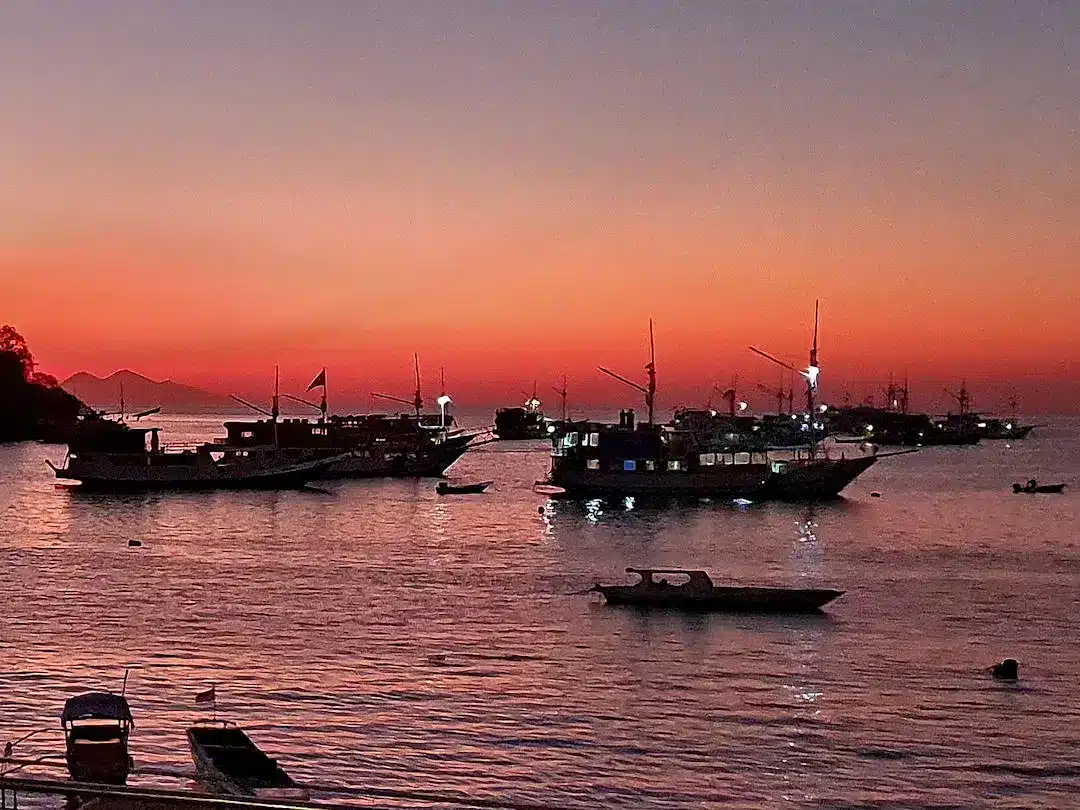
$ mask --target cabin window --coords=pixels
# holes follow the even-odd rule
[[[699,464],[703,466],[715,466],[717,462],[716,455],[715,453],[704,453],[699,455]]]
[[[654,460],[648,460],[645,462],[646,470],[649,471],[655,471],[656,466]]]
[[[750,453],[744,452],[739,453],[735,454],[735,464],[750,464],[751,462]]]
[[[241,438],[248,439],[254,439],[254,431],[246,430],[241,432]]]
[[[591,470],[599,470],[600,466],[599,459],[589,459],[586,464],[587,468]]]
[[[598,447],[599,441],[599,433],[594,432],[589,434],[588,440],[589,446],[594,447]]]
[[[636,461],[631,459],[623,460],[623,471],[636,471]]]
[[[312,427],[312,435],[317,435],[324,436],[328,434],[327,428],[323,427]]]
[[[568,446],[572,447],[578,444],[578,432],[573,432],[567,435],[567,440]]]
[[[677,471],[682,469],[682,464],[680,460],[670,460],[667,464],[667,469],[670,471]]]

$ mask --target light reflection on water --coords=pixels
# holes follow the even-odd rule
[[[194,694],[216,682],[221,708],[302,780],[430,789],[577,806],[674,807],[846,804],[1070,806],[1080,778],[1077,624],[1080,576],[1076,490],[1054,499],[1016,498],[1004,489],[1031,469],[1042,478],[1076,481],[1076,434],[1062,434],[1061,444],[1049,439],[895,458],[872,469],[844,502],[816,507],[770,504],[556,501],[530,491],[547,466],[544,453],[506,453],[496,444],[466,455],[454,475],[498,482],[486,495],[439,498],[428,481],[330,483],[322,491],[101,496],[57,491],[40,460],[49,449],[30,444],[0,448],[0,655],[1,739],[46,726],[20,753],[56,751],[61,743],[57,717],[65,696],[91,686],[116,686],[131,665],[128,689],[138,725],[131,747],[138,763],[188,767],[184,728],[195,715]],[[717,580],[833,586],[848,591],[823,617],[693,616],[608,609],[580,593],[597,579],[622,582],[626,565],[707,568]],[[983,668],[1007,654],[1021,659],[1022,684],[1010,688],[987,679]]]

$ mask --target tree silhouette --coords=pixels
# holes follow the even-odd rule
[[[59,387],[55,378],[50,375],[34,371],[34,360],[24,338],[10,325],[0,326],[0,441],[35,439],[60,441],[67,436],[74,425],[83,406],[79,400]]]
[[[15,356],[20,362],[22,369],[23,380],[29,380],[33,374],[34,362],[33,357],[23,336],[11,325],[0,326],[0,354],[10,354]]]

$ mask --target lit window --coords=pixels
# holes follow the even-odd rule
[[[716,463],[716,453],[704,453],[699,455],[699,464],[703,466],[714,466]]]
[[[676,471],[681,469],[681,462],[678,460],[672,460],[667,462],[667,469],[670,471]]]
[[[645,463],[646,467],[646,470],[651,471],[655,471],[656,466],[655,461],[651,460],[647,460]]]
[[[254,431],[242,431],[241,437],[245,439],[249,439],[254,438]]]
[[[586,465],[588,469],[593,470],[599,470],[599,459],[588,459]]]
[[[599,443],[599,433],[594,432],[589,435],[589,445],[592,447],[597,447]]]
[[[623,471],[636,471],[636,461],[631,459],[623,460]]]

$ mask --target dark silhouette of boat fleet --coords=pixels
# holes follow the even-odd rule
[[[665,425],[654,421],[657,381],[652,321],[649,325],[650,350],[644,386],[602,366],[599,370],[644,394],[647,417],[639,421],[633,409],[623,409],[617,423],[569,419],[566,410],[566,382],[557,391],[562,399],[562,419],[547,419],[534,386],[523,407],[496,410],[493,439],[481,438],[482,431],[461,430],[446,409],[453,402],[443,389],[437,399],[439,414],[425,414],[418,360],[414,357],[416,385],[412,400],[382,393],[373,396],[410,407],[412,412],[340,415],[328,412],[326,370],[322,369],[306,390],[322,389],[320,402],[280,392],[276,373],[270,409],[233,397],[265,418],[225,421],[225,437],[194,445],[162,444],[159,428],[137,424],[156,409],[117,419],[98,413],[85,414],[69,441],[67,456],[59,466],[48,461],[58,479],[79,482],[84,489],[206,489],[298,487],[317,479],[375,477],[441,477],[471,447],[489,440],[548,439],[551,443],[551,468],[545,484],[553,494],[565,497],[637,496],[809,500],[833,498],[878,460],[922,445],[975,443],[982,438],[1023,438],[1035,427],[974,414],[965,385],[955,394],[961,412],[937,421],[908,411],[908,386],[888,386],[889,408],[831,408],[818,402],[818,309],[816,304],[808,366],[801,369],[754,346],[751,350],[805,383],[805,412],[793,413],[794,383],[773,390],[781,412],[786,398],[789,413],[760,418],[744,415],[745,403],[738,403],[735,384],[721,392],[729,410],[679,408]],[[319,411],[318,419],[280,418],[281,396]],[[487,488],[471,482],[440,483],[438,494],[477,494]],[[899,450],[879,452],[892,444]]]

